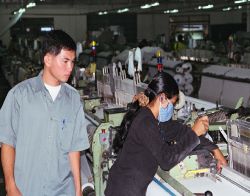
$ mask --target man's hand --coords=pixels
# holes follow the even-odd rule
[[[11,187],[6,187],[7,196],[21,196],[22,195],[20,191],[16,185],[15,184],[13,185],[9,186]]]

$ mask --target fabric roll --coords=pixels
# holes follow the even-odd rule
[[[193,76],[189,73],[185,73],[184,76],[184,80],[187,85],[189,83],[190,85],[193,81]]]
[[[179,74],[175,74],[174,77],[175,81],[177,82],[178,86],[184,85],[185,84],[185,80],[183,76],[184,75]]]
[[[192,84],[186,84],[184,87],[184,94],[187,95],[191,95],[193,91],[193,88]]]
[[[184,65],[183,63],[181,67],[183,70],[183,72],[190,73],[192,71],[192,67],[191,63],[184,63]]]

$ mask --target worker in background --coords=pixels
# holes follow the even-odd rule
[[[174,50],[177,54],[178,53],[182,50],[187,48],[186,43],[185,45],[183,35],[179,34],[177,37],[177,41],[174,45]]]
[[[43,195],[56,196],[60,195],[77,196],[81,196],[80,169],[80,151],[87,149],[89,145],[86,129],[86,124],[83,109],[78,92],[66,83],[74,66],[74,62],[76,57],[76,44],[70,36],[61,30],[55,30],[48,33],[43,42],[42,49],[42,58],[44,65],[43,71],[36,77],[23,81],[10,90],[0,111],[0,142],[2,143],[1,152],[1,157],[4,175],[7,194],[9,196],[30,196],[34,195],[39,196]]]
[[[200,142],[199,137],[200,136],[206,133],[209,125],[207,116],[204,116],[196,120],[192,128],[185,126],[185,131],[180,139],[180,142],[175,145],[170,145],[162,138],[160,123],[166,122],[170,120],[173,114],[173,107],[177,100],[179,92],[178,85],[172,76],[164,72],[160,72],[155,75],[145,91],[135,98],[134,102],[130,105],[129,109],[124,118],[114,140],[114,150],[118,153],[118,157],[110,170],[107,186],[105,192],[105,196],[145,196],[148,185],[152,181],[159,165],[163,170],[169,170],[188,155]]]

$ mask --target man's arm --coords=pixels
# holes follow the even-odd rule
[[[69,152],[69,157],[70,161],[71,169],[73,175],[75,188],[76,192],[76,196],[80,196],[82,195],[81,192],[82,194],[81,188],[81,184],[80,167],[80,152]]]
[[[14,171],[15,153],[15,148],[9,145],[5,144],[2,143],[1,150],[1,159],[3,170],[5,181],[5,186],[7,194],[9,196],[15,195],[16,196],[21,196],[21,193],[17,187],[15,182],[14,175]]]

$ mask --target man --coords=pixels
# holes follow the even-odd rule
[[[28,196],[38,196],[42,195],[55,196],[63,195],[72,196],[81,196],[80,169],[80,151],[87,149],[89,146],[86,130],[86,124],[83,110],[79,95],[76,90],[66,83],[73,69],[76,55],[76,44],[70,36],[61,30],[54,30],[47,34],[43,43],[42,53],[42,57],[44,64],[44,70],[36,77],[23,81],[10,90],[0,111],[0,142],[2,143],[1,152],[1,157],[5,180],[6,190],[8,196],[17,196],[21,195]]]

